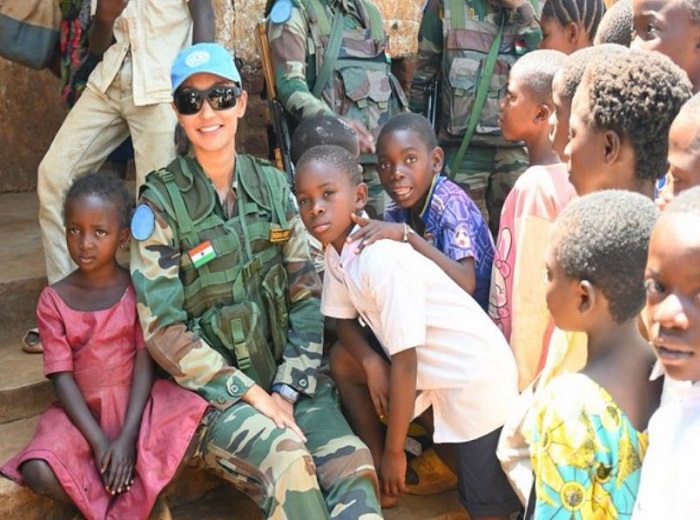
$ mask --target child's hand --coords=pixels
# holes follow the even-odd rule
[[[390,366],[378,355],[366,358],[363,362],[363,367],[367,375],[367,383],[370,396],[376,412],[379,417],[383,418],[389,414],[389,394]]]
[[[398,497],[406,491],[405,479],[407,464],[405,452],[402,449],[396,452],[385,451],[382,458],[380,470],[380,476],[382,484],[382,491],[388,496]]]
[[[135,442],[131,439],[120,436],[110,445],[105,455],[102,459],[100,469],[105,487],[112,495],[128,491],[133,483],[133,473],[135,461]]]
[[[274,397],[267,393],[260,385],[255,385],[242,396],[242,399],[248,404],[252,406],[275,423],[278,428],[283,428],[288,427],[298,435],[304,444],[307,440],[302,431],[296,423],[293,414],[293,405],[289,403],[279,396]]]
[[[404,224],[398,223],[392,223],[375,220],[370,219],[351,214],[351,219],[362,228],[350,235],[347,239],[348,243],[356,241],[360,241],[355,252],[358,253],[365,247],[370,245],[380,239],[388,239],[396,241],[402,241],[404,236],[405,230]]]

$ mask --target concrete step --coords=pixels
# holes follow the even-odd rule
[[[6,339],[0,339],[0,425],[16,420],[35,416],[45,409],[55,398],[50,381],[44,377],[42,355],[24,353],[21,349],[21,339],[23,332],[20,329]]]
[[[11,193],[0,195],[0,207],[3,213],[3,218],[0,222],[0,267],[0,330],[6,338],[8,332],[34,326],[36,303],[39,293],[46,284],[44,259],[38,217],[38,200],[35,193]]]

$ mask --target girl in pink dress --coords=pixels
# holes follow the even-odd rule
[[[121,180],[100,174],[87,174],[75,182],[66,195],[64,213],[68,251],[78,268],[68,276],[42,291],[37,310],[39,327],[44,347],[44,373],[51,381],[58,399],[41,417],[34,437],[28,446],[0,469],[7,476],[54,500],[74,503],[88,520],[147,519],[159,493],[171,479],[184,457],[207,405],[199,396],[168,381],[154,380],[152,360],[145,348],[136,310],[135,296],[128,271],[121,267],[115,257],[118,247],[127,247],[131,206],[129,195]]]

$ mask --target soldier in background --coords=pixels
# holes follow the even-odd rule
[[[384,205],[384,194],[374,167],[376,161],[374,142],[383,124],[393,115],[407,108],[407,102],[398,80],[392,75],[387,38],[380,12],[369,0],[276,0],[269,14],[268,38],[275,74],[277,95],[289,114],[298,121],[319,115],[340,115],[357,133],[362,153],[360,160],[364,168],[364,180],[369,186],[369,204],[366,209],[375,218],[382,218]]]
[[[323,322],[320,312],[320,282],[311,262],[303,226],[296,211],[285,175],[262,161],[236,151],[235,138],[237,126],[246,109],[247,93],[240,88],[241,78],[228,51],[216,44],[199,44],[180,52],[171,70],[176,117],[192,144],[192,153],[147,176],[132,222],[131,274],[138,299],[138,309],[148,349],[156,361],[181,385],[207,398],[212,410],[205,415],[198,451],[202,464],[249,495],[263,510],[266,518],[328,518],[353,520],[382,518],[377,496],[377,476],[368,450],[350,429],[341,413],[330,378],[319,374]]]
[[[508,71],[519,55],[537,48],[542,35],[533,6],[529,0],[428,0],[420,26],[417,64],[410,93],[410,109],[415,112],[424,113],[428,102],[428,91],[436,77],[440,77],[439,102],[437,129],[439,144],[444,148],[450,177],[465,190],[479,207],[489,223],[492,233],[496,234],[502,206],[508,192],[528,164],[527,154],[522,143],[507,142],[501,135],[498,118],[499,101],[506,93]],[[489,51],[498,37],[500,38],[492,74],[486,81],[485,101],[466,152],[460,161],[456,156],[468,128],[481,80],[487,67]]]

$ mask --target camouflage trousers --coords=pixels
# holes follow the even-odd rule
[[[223,411],[213,410],[207,414],[198,452],[199,463],[244,492],[258,504],[268,519],[281,520],[320,519],[369,520],[383,518],[378,501],[378,482],[371,455],[366,446],[354,435],[341,413],[334,384],[328,377],[320,376],[314,398],[302,397],[295,406],[296,422],[308,438],[304,445],[291,430],[277,428],[274,422],[246,403],[238,403]]]
[[[469,146],[461,165],[451,175],[452,180],[465,190],[480,209],[493,235],[497,235],[502,207],[508,194],[518,178],[527,169],[529,160],[525,148],[521,147],[509,148],[490,148],[474,146]],[[451,165],[452,157],[457,154],[458,146],[449,147],[445,146],[446,164]]]
[[[363,164],[363,182],[368,186],[368,198],[365,210],[372,219],[383,219],[385,203],[387,196],[380,182],[379,177],[374,164]]]

